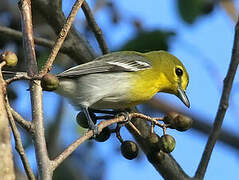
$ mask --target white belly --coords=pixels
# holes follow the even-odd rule
[[[131,80],[128,74],[129,73],[122,72],[118,73],[110,74],[104,73],[92,74],[79,77],[76,84],[73,80],[60,79],[60,87],[58,93],[68,98],[72,104],[78,108],[85,107],[89,107],[97,109],[121,109],[122,105],[128,102],[130,95],[130,89],[132,88],[131,83],[130,85]]]

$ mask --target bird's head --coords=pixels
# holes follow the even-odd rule
[[[179,59],[169,53],[165,51],[155,51],[155,52],[151,54],[152,59],[155,59],[151,62],[154,64],[153,66],[157,68],[161,73],[161,77],[160,77],[164,82],[159,91],[173,94],[177,96],[187,107],[191,107],[189,101],[185,92],[188,85],[189,79],[188,73],[187,72],[184,66],[180,61]]]

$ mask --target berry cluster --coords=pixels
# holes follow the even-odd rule
[[[149,160],[153,160],[155,155],[159,152],[169,153],[173,151],[175,147],[176,143],[175,138],[170,135],[166,133],[167,128],[175,129],[179,131],[185,131],[189,129],[192,125],[192,119],[184,115],[173,112],[169,112],[165,117],[161,118],[151,118],[147,116],[142,115],[142,118],[145,119],[151,123],[151,132],[146,139],[146,140],[150,146],[150,152],[148,155]],[[94,139],[99,142],[103,142],[109,139],[110,135],[115,132],[117,138],[121,144],[121,152],[123,156],[127,159],[131,160],[137,157],[139,149],[136,143],[132,141],[127,140],[123,140],[123,139],[120,133],[120,129],[126,125],[133,124],[129,121],[124,121],[126,122],[117,123],[117,126],[113,129],[106,127],[102,130],[100,134],[97,135]],[[88,122],[83,112],[79,112],[76,118],[78,124],[83,128],[89,128]],[[97,116],[93,110],[90,110],[90,115],[95,124],[98,121],[96,120],[111,119],[115,117],[112,115],[101,116]],[[163,134],[161,137],[153,131],[155,126],[160,126],[163,130]],[[109,112],[113,115],[113,110]],[[164,124],[159,123],[160,120]],[[140,132],[136,129],[139,135]]]

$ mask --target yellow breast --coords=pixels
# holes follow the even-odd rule
[[[143,102],[151,99],[157,92],[161,91],[170,84],[169,83],[168,79],[163,75],[165,74],[158,72],[151,69],[147,70],[141,71],[134,73],[134,77],[131,80],[131,86],[132,88],[130,90],[130,99],[132,106],[143,103]]]

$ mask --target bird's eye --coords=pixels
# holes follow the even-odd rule
[[[183,74],[183,70],[181,68],[177,68],[176,67],[175,72],[177,76],[182,76]]]

